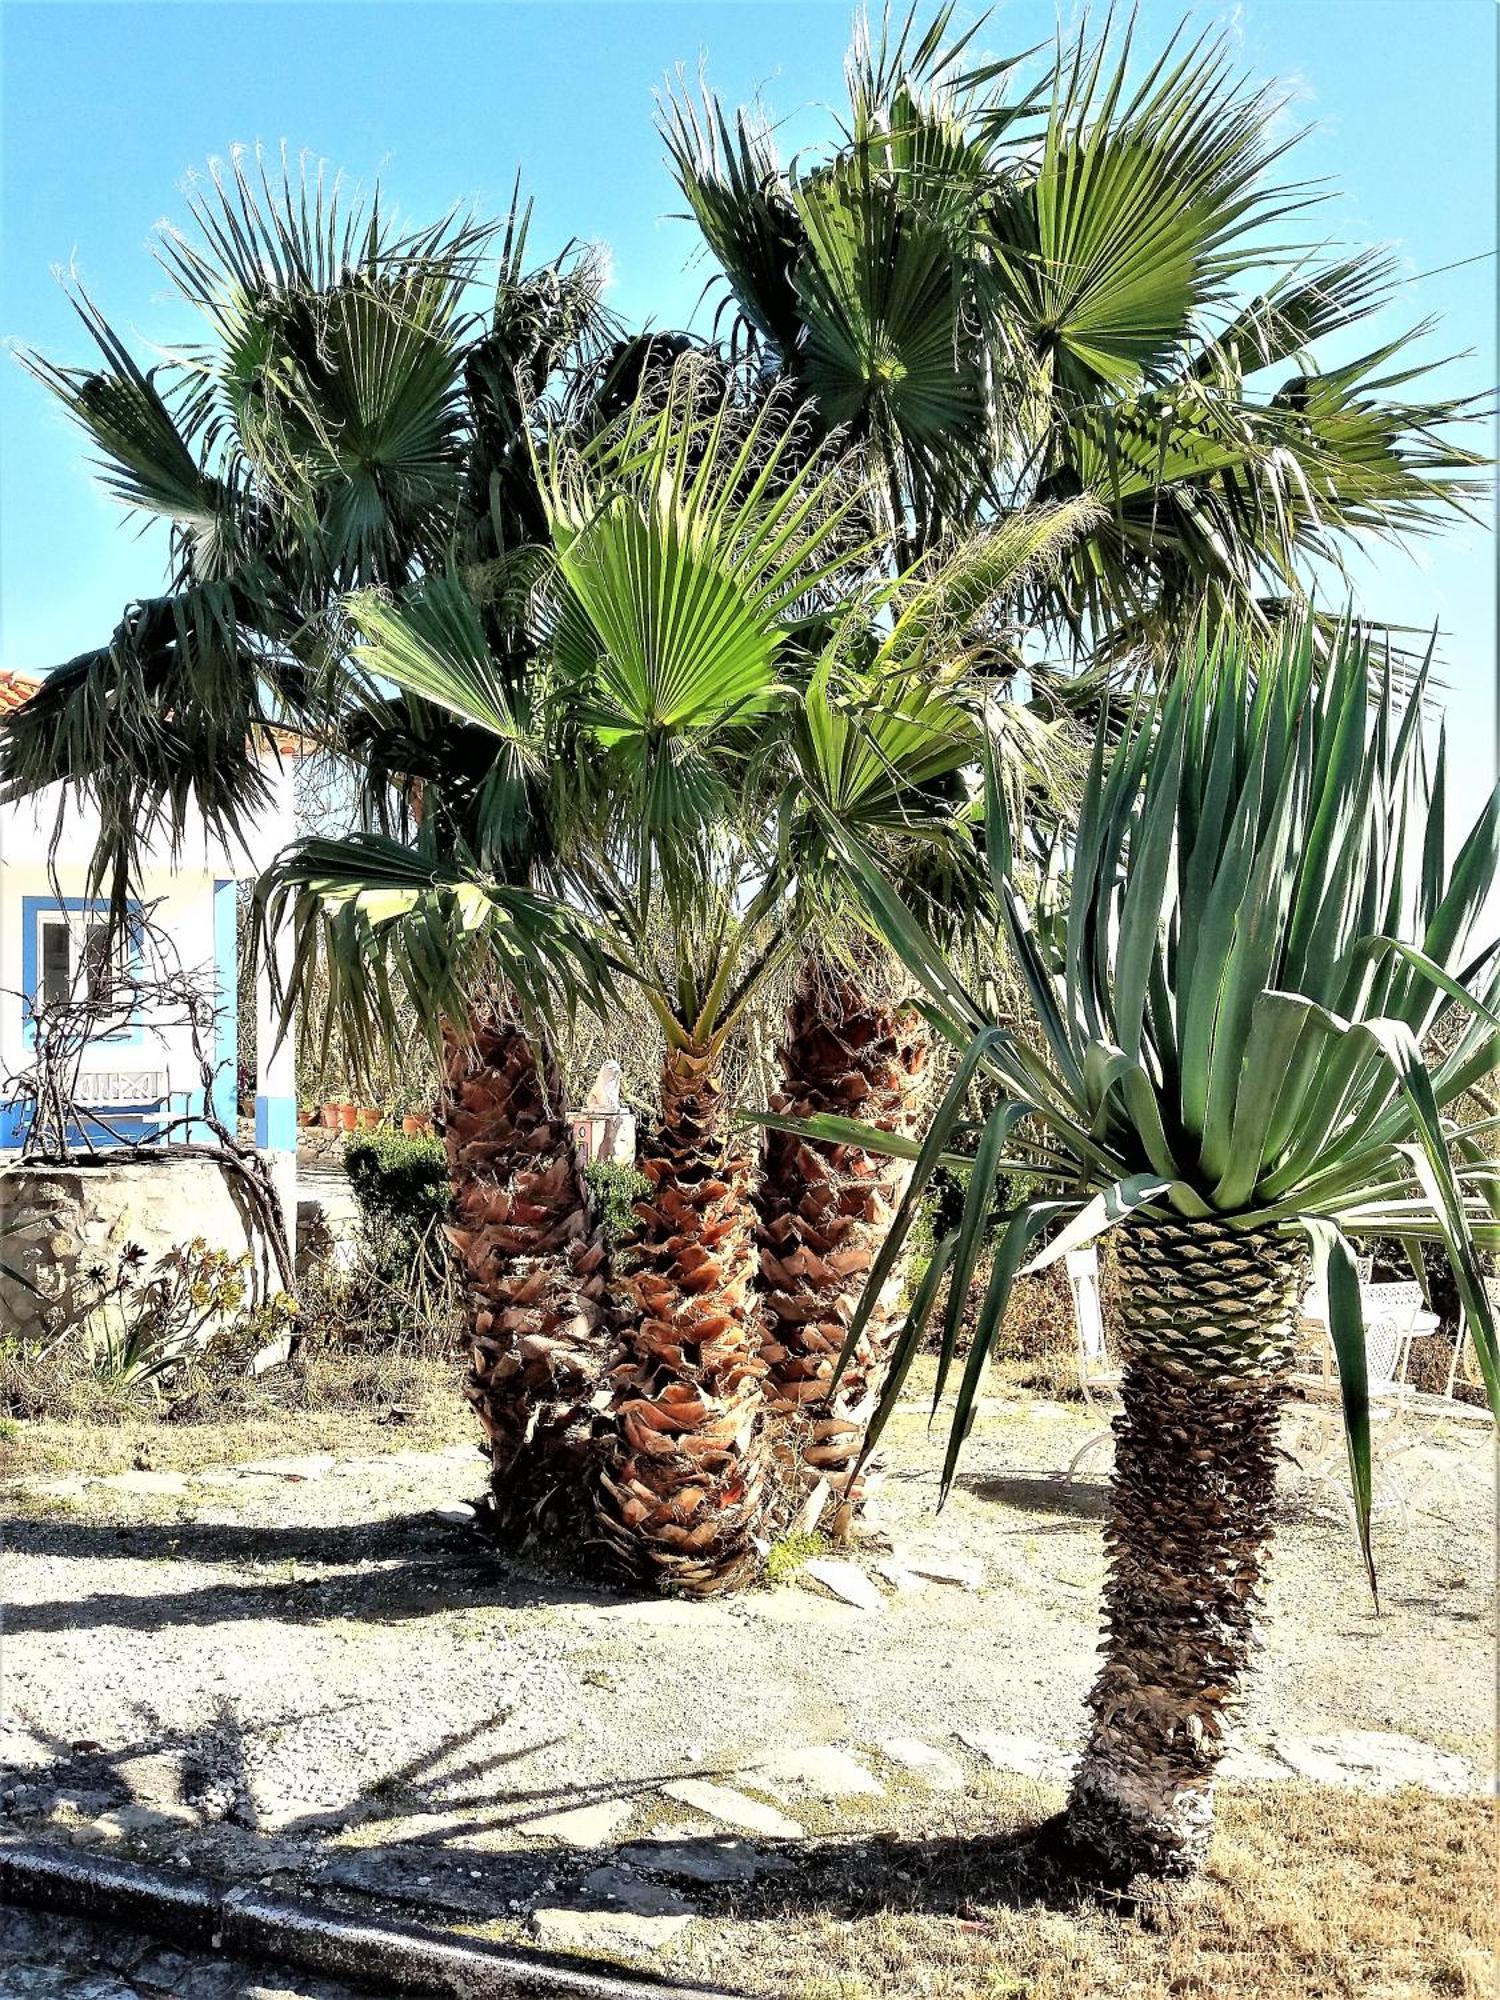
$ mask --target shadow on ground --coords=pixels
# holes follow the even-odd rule
[[[520,1609],[566,1604],[609,1604],[641,1595],[601,1577],[574,1575],[510,1560],[473,1533],[456,1532],[425,1511],[366,1522],[304,1525],[205,1524],[179,1520],[118,1525],[25,1517],[6,1524],[6,1545],[9,1555],[90,1561],[127,1561],[219,1567],[230,1573],[222,1580],[174,1591],[167,1576],[150,1592],[89,1592],[89,1596],[7,1604],[5,1623],[10,1636],[112,1626],[156,1631],[174,1625],[213,1625],[232,1620],[404,1619],[485,1606]]]

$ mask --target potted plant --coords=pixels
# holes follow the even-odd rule
[[[337,1131],[341,1128],[340,1105],[337,1099],[324,1100],[321,1109],[321,1123],[325,1129]]]
[[[358,1108],[356,1115],[357,1130],[368,1131],[377,1129],[382,1121],[382,1113],[377,1107],[363,1106]]]
[[[346,1133],[354,1131],[357,1127],[358,1114],[356,1105],[351,1101],[343,1100],[338,1103],[337,1109],[340,1128]]]

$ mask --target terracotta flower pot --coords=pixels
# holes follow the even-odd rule
[[[354,1104],[345,1102],[339,1105],[338,1109],[341,1128],[345,1133],[354,1131],[357,1127],[358,1115],[357,1108]]]
[[[418,1136],[422,1130],[422,1124],[420,1118],[415,1114],[408,1113],[403,1115],[401,1121],[401,1130],[404,1135],[411,1136]]]
[[[309,1107],[299,1108],[297,1115],[297,1122],[299,1127],[309,1127],[317,1123],[318,1113]]]
[[[381,1122],[381,1114],[378,1109],[370,1107],[360,1107],[357,1112],[357,1129],[364,1131],[369,1131],[377,1129]]]
[[[341,1127],[340,1106],[336,1101],[328,1101],[321,1106],[321,1123],[325,1129],[337,1130]]]

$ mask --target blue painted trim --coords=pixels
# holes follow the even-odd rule
[[[39,920],[42,915],[62,912],[92,915],[109,913],[108,899],[46,896],[22,896],[22,1008],[24,1037],[28,1045],[35,1044],[34,1006],[39,986]],[[128,902],[128,947],[132,968],[139,973],[141,962],[140,903],[133,899]],[[127,1029],[94,1038],[112,1046],[141,1047],[144,1043],[144,1026],[138,1019]]]
[[[238,958],[236,882],[232,879],[215,879],[213,893],[214,961],[219,1011],[215,1052],[217,1066],[212,1096],[213,1109],[220,1123],[233,1134],[238,1114]]]
[[[257,1095],[255,1125],[257,1150],[295,1152],[297,1128],[295,1099],[291,1097]]]
[[[87,1145],[98,1151],[107,1151],[117,1145],[137,1145],[152,1142],[158,1137],[166,1108],[158,1104],[142,1104],[110,1108],[107,1127],[85,1110],[67,1126],[66,1138],[69,1146],[81,1150]],[[21,1147],[30,1124],[31,1107],[15,1102],[0,1103],[0,1149]]]

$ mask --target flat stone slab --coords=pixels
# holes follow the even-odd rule
[[[477,1517],[476,1510],[471,1504],[456,1502],[437,1506],[431,1510],[432,1517],[443,1524],[458,1527],[465,1527],[473,1524]]]
[[[632,1912],[590,1909],[537,1908],[530,1917],[531,1933],[545,1946],[561,1951],[623,1952],[629,1954],[658,1949],[681,1934],[693,1920],[690,1915],[640,1915]]]
[[[1076,1759],[1074,1753],[1060,1746],[1016,1734],[976,1730],[960,1730],[955,1732],[958,1741],[994,1768],[1024,1775],[1040,1780],[1062,1782],[1070,1778]]]
[[[805,1835],[802,1826],[777,1810],[731,1788],[693,1779],[672,1782],[660,1787],[665,1796],[689,1806],[724,1825],[767,1838],[800,1839]]]
[[[1451,1797],[1484,1791],[1485,1787],[1467,1760],[1399,1734],[1369,1731],[1351,1731],[1317,1736],[1278,1736],[1272,1740],[1271,1749],[1295,1774],[1322,1784],[1349,1786],[1373,1792],[1388,1792],[1410,1785]]]
[[[610,1799],[521,1822],[516,1830],[531,1837],[557,1840],[580,1850],[591,1850],[610,1846],[614,1836],[632,1813],[633,1801],[627,1798]]]
[[[885,1600],[879,1589],[865,1571],[849,1562],[816,1558],[806,1563],[802,1573],[832,1595],[859,1609],[874,1612],[884,1609]]]
[[[967,1776],[961,1764],[947,1752],[917,1739],[896,1738],[882,1740],[875,1746],[883,1756],[909,1773],[930,1789],[948,1792],[962,1791],[967,1783]]]
[[[690,1881],[716,1884],[751,1880],[760,1873],[787,1868],[788,1862],[760,1855],[748,1842],[729,1836],[706,1836],[698,1839],[690,1834],[682,1837],[650,1839],[629,1844],[619,1852],[622,1861],[649,1874]]]
[[[743,1768],[738,1775],[744,1782],[781,1793],[794,1791],[827,1800],[861,1796],[882,1796],[884,1788],[874,1776],[850,1754],[832,1745],[815,1745],[768,1752]]]
[[[1218,1767],[1218,1776],[1230,1782],[1246,1783],[1285,1782],[1295,1775],[1285,1762],[1273,1754],[1250,1745],[1240,1744],[1232,1747],[1225,1753]]]
[[[906,1595],[922,1592],[930,1587],[929,1579],[921,1576],[904,1564],[893,1559],[879,1561],[874,1565],[875,1571],[897,1594]]]

